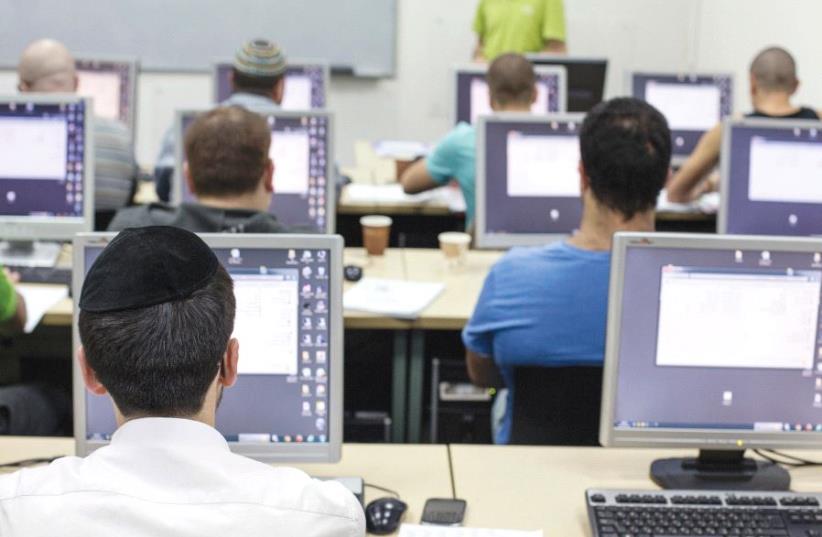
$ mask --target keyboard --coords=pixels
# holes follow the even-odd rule
[[[20,274],[20,282],[25,283],[54,284],[62,284],[71,286],[72,272],[70,268],[50,267],[7,266],[7,270]]]
[[[735,536],[746,537],[822,537],[822,494],[813,494],[778,492],[751,492],[685,491],[677,490],[655,491],[593,490],[586,491],[587,510],[593,537],[669,537],[692,536],[715,537]]]

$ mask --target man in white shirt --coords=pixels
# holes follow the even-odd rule
[[[216,410],[223,391],[237,380],[239,343],[232,337],[235,309],[232,281],[208,246],[194,234],[174,227],[148,227],[123,231],[105,248],[88,273],[80,297],[79,329],[82,345],[77,358],[87,389],[96,395],[110,394],[119,426],[109,444],[85,458],[65,457],[49,465],[0,477],[0,534],[4,537],[167,536],[171,537],[278,536],[290,537],[363,536],[364,512],[352,494],[337,483],[315,481],[297,469],[272,467],[231,453],[223,436],[214,428]]]

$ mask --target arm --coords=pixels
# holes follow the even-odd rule
[[[25,326],[27,318],[27,312],[24,299],[14,287],[14,283],[20,278],[16,275],[8,272],[4,269],[0,274],[0,295],[2,295],[3,304],[0,304],[0,310],[2,310],[2,322],[0,322],[0,330],[6,333],[14,333],[21,332]]]
[[[567,54],[567,47],[565,42],[561,40],[553,39],[545,40],[544,45],[542,52],[550,53],[555,54]]]
[[[491,357],[485,357],[470,350],[466,350],[466,362],[467,370],[470,380],[475,385],[484,388],[503,388],[505,384],[494,361]]]
[[[486,63],[487,59],[484,54],[483,43],[481,38],[478,38],[478,40],[473,53],[473,61],[481,63]]]
[[[419,159],[406,169],[400,179],[402,185],[406,194],[413,194],[422,192],[436,188],[440,186],[428,172],[425,159]]]
[[[544,5],[542,34],[543,40],[543,47],[542,52],[557,54],[567,54],[566,37],[566,29],[564,4],[563,0],[547,0]]]
[[[484,37],[486,25],[485,23],[484,2],[480,1],[476,11],[473,23],[473,29],[477,36],[477,42],[472,56],[474,61],[479,62],[486,62],[487,60],[484,53]]]
[[[698,189],[700,184],[719,161],[721,142],[721,125],[717,125],[701,138],[694,151],[677,173],[673,177],[667,187],[668,201],[676,203],[686,203],[695,199],[705,191]]]

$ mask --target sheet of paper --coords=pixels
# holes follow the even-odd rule
[[[379,314],[404,319],[415,319],[444,289],[444,284],[372,278],[364,278],[344,294],[344,305],[345,309]]]
[[[31,333],[37,326],[47,311],[49,310],[62,300],[68,297],[69,290],[67,285],[46,285],[18,284],[16,288],[25,301],[27,313],[27,321],[24,329],[25,333]]]
[[[540,530],[528,531],[524,531],[497,529],[486,529],[455,527],[449,527],[426,525],[419,525],[403,524],[400,529],[399,537],[542,537],[544,533]]]
[[[460,189],[448,186],[442,187],[418,194],[411,195],[405,194],[400,184],[396,183],[380,185],[353,183],[346,186],[342,198],[344,202],[354,204],[358,203],[369,204],[399,204],[420,205],[425,204],[446,206],[453,212],[465,212],[465,200]]]
[[[418,157],[422,157],[427,155],[429,151],[429,147],[426,143],[412,141],[386,140],[384,141],[379,141],[374,144],[374,150],[377,156],[382,158],[401,159],[413,159]]]

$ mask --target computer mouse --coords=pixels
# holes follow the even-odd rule
[[[360,280],[363,275],[363,271],[361,267],[354,265],[346,265],[344,268],[344,276],[345,280],[352,282],[356,282]]]
[[[390,534],[396,531],[407,508],[407,504],[399,499],[388,497],[383,497],[370,502],[365,509],[367,532],[377,535],[385,535]]]

